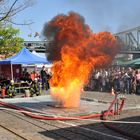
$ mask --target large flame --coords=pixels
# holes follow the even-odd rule
[[[101,67],[107,65],[111,62],[117,51],[117,45],[115,38],[108,32],[101,32],[96,34],[91,31],[88,25],[85,24],[84,20],[85,19],[78,14],[72,12],[67,15],[59,15],[55,17],[49,22],[45,25],[44,30],[44,34],[47,38],[51,39],[53,43],[48,50],[50,54],[47,59],[54,61],[52,69],[53,76],[50,82],[51,86],[51,96],[55,99],[65,107],[77,107],[79,104],[81,90],[84,85],[87,81],[89,75],[91,71],[94,67]]]

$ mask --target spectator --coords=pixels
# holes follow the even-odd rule
[[[42,87],[43,91],[45,88],[47,91],[47,74],[45,68],[45,66],[43,66],[41,71],[40,74],[42,83]]]
[[[27,72],[27,68],[25,68],[23,72],[23,74],[21,80],[26,81],[29,79],[29,73]]]
[[[49,70],[47,68],[46,74],[47,80],[46,85],[46,89],[50,89],[49,80],[50,80],[52,76],[51,72],[47,71]]]

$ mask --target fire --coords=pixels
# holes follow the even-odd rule
[[[78,14],[72,12],[67,15],[59,15],[55,17],[49,22],[45,25],[44,30],[44,35],[48,38],[53,39],[53,46],[50,46],[48,51],[50,52],[48,59],[54,62],[52,69],[53,76],[50,82],[51,86],[51,96],[65,107],[77,107],[79,104],[81,90],[86,82],[91,71],[95,67],[100,67],[110,64],[117,51],[117,44],[115,39],[111,33],[107,32],[101,32],[96,34],[91,31],[88,25],[86,25],[83,17]]]

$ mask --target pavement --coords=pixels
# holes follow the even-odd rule
[[[83,93],[81,97],[85,99],[87,99],[96,101],[106,103],[111,103],[111,102],[114,98],[115,97],[110,94],[112,93],[104,92],[95,92],[93,91],[89,92],[91,91],[87,91]],[[140,108],[140,95],[132,94],[124,94],[122,95],[126,98],[124,106],[124,110],[126,110]]]
[[[56,104],[52,99],[50,95],[45,95],[41,96],[36,96],[32,97],[24,98],[1,99],[0,100],[1,101],[12,104],[19,107],[25,108],[29,110],[48,115],[57,116],[69,116],[86,115],[94,113],[99,113],[107,109],[109,105],[109,103],[101,103],[93,101],[80,100],[80,104],[79,107],[73,108],[65,108],[57,106],[56,105]]]
[[[42,91],[42,92],[41,96],[28,97],[24,98],[23,99],[23,94],[19,94],[14,98],[11,99],[11,98],[0,99],[0,101],[1,101],[15,105],[19,107],[23,107],[29,109],[29,110],[45,114],[49,115],[58,116],[66,116],[85,115],[95,113],[100,113],[108,109],[115,96],[113,96],[109,93],[103,92],[92,92],[86,91],[82,93],[80,102],[80,106],[76,108],[70,108],[54,107],[54,104],[56,104],[51,98],[49,90],[47,91]],[[140,109],[140,96],[138,95],[133,94],[131,95],[124,95],[126,99],[125,104],[123,110],[138,109]]]

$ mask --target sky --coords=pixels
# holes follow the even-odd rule
[[[77,12],[78,13],[82,16],[84,17],[86,24],[88,24],[93,32],[97,33],[98,32],[104,31],[108,31],[114,34],[115,33],[129,29],[139,26],[140,26],[140,0],[31,0],[33,1],[33,5],[29,7],[15,16],[14,21],[15,22],[19,23],[23,23],[25,21],[33,21],[34,23],[28,26],[17,26],[15,25],[13,26],[20,29],[20,36],[25,39],[23,40],[30,41],[40,40],[43,38],[35,37],[34,36],[35,32],[37,32],[41,34],[45,23],[50,21],[53,17],[59,14],[66,14],[71,11]],[[27,36],[32,33],[32,37]]]

